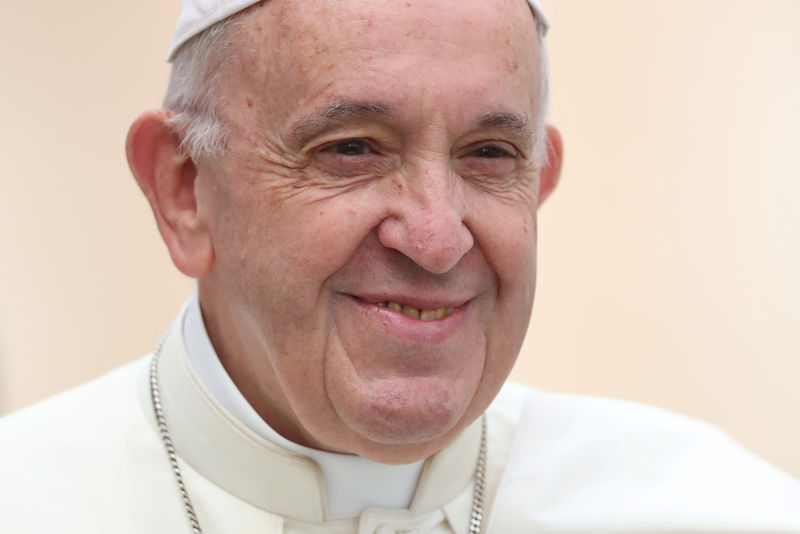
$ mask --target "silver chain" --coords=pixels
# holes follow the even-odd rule
[[[150,370],[150,389],[152,402],[161,437],[180,491],[193,534],[203,534],[183,479],[175,450],[166,422],[160,398],[158,378],[158,367],[159,357],[168,334],[169,329],[162,337],[151,361]]]
[[[482,418],[481,440],[478,458],[475,469],[475,484],[473,492],[473,498],[470,519],[469,530],[469,534],[480,534],[482,525],[484,510],[484,495],[487,464],[487,427],[486,418],[485,414]]]
[[[176,452],[167,426],[159,393],[158,368],[159,358],[168,334],[169,330],[162,337],[151,360],[149,376],[151,397],[154,410],[161,437],[179,489],[193,534],[202,534],[202,530],[183,479]],[[474,474],[475,482],[469,525],[469,534],[480,534],[482,525],[484,510],[484,495],[486,474],[487,452],[487,426],[485,415],[482,420],[481,439],[478,458]]]

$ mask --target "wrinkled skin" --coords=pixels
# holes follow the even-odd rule
[[[226,154],[198,161],[192,190],[196,196],[196,231],[206,233],[209,251],[198,273],[201,304],[211,339],[232,379],[261,416],[285,437],[307,446],[359,455],[389,463],[411,462],[440,450],[485,410],[510,372],[527,328],[535,290],[536,207],[554,184],[558,173],[538,183],[543,158],[538,145],[539,53],[534,24],[526,3],[520,0],[429,0],[407,3],[385,0],[290,1],[270,0],[246,12],[222,74],[220,112],[231,128]],[[378,304],[393,301],[421,309],[454,308],[450,316],[423,322]]]

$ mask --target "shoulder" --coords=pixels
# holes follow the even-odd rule
[[[600,532],[602,525],[618,525],[616,532],[651,532],[656,527],[676,532],[696,532],[697,527],[716,532],[800,532],[800,483],[747,451],[714,426],[655,407],[619,400],[546,392],[511,384],[499,396],[492,410],[503,418],[516,421],[516,433],[497,496],[496,509],[498,520],[506,519],[502,532],[515,532],[508,519],[524,517],[526,526],[548,524],[554,529],[541,532],[566,532],[565,528],[591,528]]]
[[[0,421],[0,513],[13,532],[36,532],[48,525],[58,524],[64,532],[92,532],[91,524],[108,524],[104,519],[106,515],[134,519],[137,513],[131,497],[152,491],[142,486],[157,481],[166,485],[171,483],[168,470],[162,468],[164,454],[144,403],[148,359],[142,359],[115,370],[100,378],[4,417]],[[149,477],[154,463],[167,473],[153,471],[154,479]]]
[[[130,415],[140,415],[141,407],[137,390],[146,371],[147,359],[141,359],[112,371],[102,377],[0,418],[0,450],[6,453],[18,450],[18,454],[35,451],[38,445],[47,445],[53,439],[83,441],[91,442],[105,435],[110,435],[106,425],[116,426],[126,424]],[[18,447],[19,442],[26,443],[28,447]],[[105,424],[99,425],[100,419]]]
[[[613,443],[617,446],[635,446],[639,444],[660,444],[664,438],[669,438],[671,451],[678,442],[692,443],[701,440],[719,440],[732,443],[723,431],[713,425],[676,413],[653,406],[631,401],[582,395],[548,392],[515,383],[507,383],[492,405],[491,410],[503,419],[515,420],[525,434],[546,441],[556,438],[565,438],[598,444],[603,443]]]

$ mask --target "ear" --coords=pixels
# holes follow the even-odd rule
[[[560,133],[554,126],[548,124],[546,127],[546,144],[547,158],[546,165],[541,169],[540,178],[538,205],[540,206],[549,196],[555,188],[559,179],[563,158],[563,145]]]
[[[129,130],[126,142],[127,159],[131,170],[139,186],[149,202],[161,235],[169,251],[173,262],[180,271],[190,277],[199,278],[207,274],[215,260],[211,238],[198,210],[197,193],[196,187],[198,172],[194,162],[180,148],[180,138],[167,122],[171,114],[164,110],[150,110],[135,119]]]

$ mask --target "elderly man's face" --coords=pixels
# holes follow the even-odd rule
[[[314,447],[355,453],[386,462],[407,462],[440,449],[485,409],[508,375],[527,329],[535,287],[535,246],[539,153],[535,142],[539,104],[539,54],[532,17],[524,0],[434,0],[413,2],[344,0],[309,2],[274,0],[246,14],[222,77],[222,113],[232,129],[226,154],[199,164],[198,202],[211,234],[215,258],[211,272],[200,281],[201,299],[212,339],[235,382],[265,419],[288,438]]]

